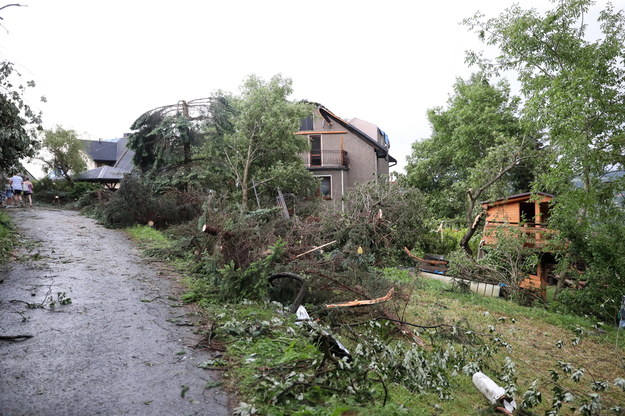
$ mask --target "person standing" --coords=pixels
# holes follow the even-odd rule
[[[19,205],[23,206],[23,202],[21,194],[22,194],[23,180],[23,179],[20,175],[16,174],[11,177],[11,185],[13,190],[14,198],[13,196],[15,203],[14,201],[15,206]]]
[[[11,206],[13,202],[13,192],[11,184],[11,179],[7,178],[5,185],[5,191],[4,189],[5,194],[5,198],[4,205],[7,207]]]
[[[32,208],[32,203],[33,185],[28,176],[26,176],[22,185],[24,197],[28,199],[29,207]]]

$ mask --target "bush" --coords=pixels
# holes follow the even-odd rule
[[[368,257],[369,264],[381,267],[408,263],[409,260],[402,251],[403,246],[423,250],[429,232],[425,220],[429,213],[423,202],[423,196],[417,189],[403,188],[396,184],[391,184],[375,181],[366,183],[358,185],[348,191],[344,198],[344,209],[340,212],[327,213],[322,219],[328,240],[332,239],[337,240],[337,245],[346,257],[361,261]]]
[[[137,224],[144,224],[152,221],[158,227],[164,227],[170,225],[183,223],[197,217],[200,213],[201,200],[199,196],[170,188],[157,191],[152,183],[138,174],[132,174],[126,176],[122,182],[119,190],[113,193],[108,200],[94,208],[95,215],[109,227],[125,227]]]

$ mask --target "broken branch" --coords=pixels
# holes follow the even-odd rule
[[[334,240],[332,241],[324,244],[313,248],[305,252],[292,257],[292,259],[296,259],[300,257],[315,251],[332,244],[337,242]]]
[[[395,289],[392,287],[387,293],[386,295],[375,299],[365,300],[356,300],[342,303],[334,304],[327,304],[326,307],[328,309],[340,307],[346,307],[363,306],[375,304],[387,301],[392,298]]]
[[[406,254],[413,259],[422,262],[434,265],[448,265],[448,262],[443,260],[432,260],[421,258],[412,254],[408,248],[404,247],[403,249]]]

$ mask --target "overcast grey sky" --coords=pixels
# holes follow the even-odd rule
[[[2,11],[4,30],[0,30],[0,57],[15,63],[25,77],[37,83],[36,96],[46,95],[48,102],[42,105],[32,98],[31,104],[43,110],[45,127],[60,126],[78,131],[82,138],[109,139],[120,137],[143,112],[159,106],[208,96],[217,89],[236,92],[246,75],[255,74],[267,79],[278,72],[293,79],[295,98],[319,102],[342,118],[358,117],[376,124],[390,136],[391,153],[399,162],[396,170],[402,172],[412,143],[429,136],[430,128],[426,118],[426,109],[445,104],[457,77],[466,77],[473,71],[463,62],[466,49],[483,49],[476,36],[458,23],[478,10],[493,18],[515,1],[509,0],[467,0],[410,1],[328,0],[310,1],[288,0],[184,0],[172,1],[150,0],[23,0],[27,7],[11,7]],[[548,0],[521,0],[524,8],[550,9],[552,5]],[[612,2],[618,8],[623,8],[625,0]]]

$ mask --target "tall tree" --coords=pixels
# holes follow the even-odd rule
[[[432,130],[432,137],[413,144],[413,151],[408,160],[406,182],[419,188],[428,196],[428,202],[433,211],[439,215],[439,219],[462,218],[469,230],[462,244],[468,252],[468,241],[475,232],[479,224],[479,201],[488,197],[505,195],[523,189],[528,190],[530,185],[524,172],[532,169],[527,164],[521,165],[538,145],[535,136],[525,134],[518,117],[519,98],[511,96],[508,84],[504,82],[492,85],[484,74],[475,74],[467,81],[458,79],[454,87],[454,93],[449,99],[447,108],[438,107],[427,111]]]
[[[568,245],[566,264],[577,259],[570,257],[579,255],[588,267],[587,279],[593,277],[599,282],[611,281],[625,288],[625,279],[619,275],[617,265],[599,253],[597,241],[610,239],[590,230],[613,230],[612,235],[621,235],[623,211],[614,204],[614,195],[624,191],[625,111],[625,15],[623,10],[615,11],[611,4],[598,14],[592,35],[588,33],[588,11],[592,4],[592,0],[561,0],[553,9],[541,14],[534,10],[525,10],[517,6],[508,9],[498,17],[489,19],[479,14],[464,21],[486,44],[498,47],[500,52],[495,59],[486,59],[480,54],[470,52],[467,60],[490,72],[516,71],[525,100],[524,113],[525,119],[544,132],[554,156],[549,170],[540,179],[539,186],[555,192],[558,196],[551,223],[559,228]],[[616,257],[621,249],[619,244],[607,250]]]
[[[43,144],[43,149],[49,153],[49,157],[40,159],[47,165],[44,168],[46,172],[52,172],[62,176],[66,179],[68,183],[73,184],[72,175],[80,172],[86,169],[86,162],[84,156],[84,145],[77,137],[76,131],[71,130],[67,130],[57,125],[56,129],[46,130],[44,134]]]
[[[38,131],[42,131],[41,122],[41,114],[32,109],[26,102],[23,97],[26,88],[35,86],[34,81],[28,81],[26,85],[19,83],[20,74],[15,71],[13,64],[4,60],[0,64],[0,171],[8,171],[19,165],[20,159],[34,156],[39,144],[36,137]],[[16,80],[19,84],[15,86]]]
[[[28,87],[34,87],[35,83],[31,81],[26,82],[26,87],[21,81],[21,74],[15,70],[13,63],[3,59],[0,63],[0,171],[10,171],[20,165],[20,159],[34,156],[39,144],[36,137],[37,133],[42,130],[41,123],[41,114],[32,109],[24,99],[24,93]],[[0,12],[4,13],[5,9],[12,7],[21,7],[22,5],[15,3],[0,6]],[[41,101],[45,102],[45,97],[41,97]]]
[[[142,114],[131,126],[132,132],[129,137],[128,147],[135,151],[134,162],[144,173],[152,169],[156,170],[162,167],[185,165],[190,164],[192,157],[192,148],[197,147],[202,143],[201,126],[211,118],[210,110],[212,103],[212,98],[202,98],[189,101],[182,100],[175,104],[159,107]]]
[[[312,177],[306,170],[298,154],[307,150],[309,145],[307,139],[293,134],[298,128],[301,119],[309,115],[312,110],[309,104],[289,101],[288,97],[292,92],[292,81],[277,74],[267,82],[255,76],[248,77],[243,83],[240,96],[230,98],[232,105],[236,110],[232,112],[232,122],[229,130],[223,131],[223,155],[229,174],[240,187],[242,206],[247,208],[250,190],[258,184],[281,186],[310,186],[313,182]]]
[[[521,90],[526,99],[523,111],[525,119],[544,131],[557,162],[543,179],[543,183],[554,190],[569,190],[572,178],[579,179],[585,192],[589,193],[607,184],[600,179],[623,168],[623,152],[625,144],[625,84],[623,60],[625,56],[625,19],[623,11],[615,12],[611,5],[599,14],[598,24],[602,37],[591,41],[586,35],[587,25],[585,18],[592,0],[562,0],[556,8],[541,15],[536,10],[524,10],[515,5],[497,18],[485,20],[481,14],[465,21],[487,44],[499,47],[501,52],[495,60],[488,60],[475,53],[469,53],[468,61],[479,65],[484,70],[496,73],[509,70],[516,71],[521,85]]]

